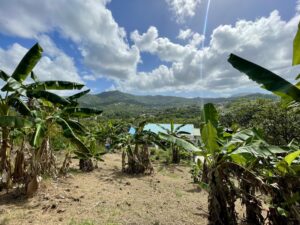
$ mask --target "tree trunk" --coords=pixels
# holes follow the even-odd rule
[[[141,157],[143,161],[142,162],[143,165],[145,169],[144,168],[144,173],[149,174],[153,173],[154,169],[150,159],[150,154],[149,149],[147,144],[144,144],[143,146],[142,157]]]
[[[63,175],[67,174],[67,170],[68,170],[71,163],[71,159],[70,154],[68,151],[65,156],[65,158],[63,162],[62,167],[61,167],[59,172],[62,176]]]
[[[217,169],[218,168],[210,168],[210,172],[208,177],[209,179],[209,193],[208,204],[209,216],[208,221],[209,219],[209,225],[237,225],[237,221],[235,213],[233,201],[232,196],[228,188],[222,179],[222,177]]]
[[[79,164],[80,170],[82,170],[84,172],[90,172],[94,170],[94,166],[92,160],[90,159],[80,159]]]
[[[256,225],[264,224],[264,219],[262,215],[261,208],[261,204],[255,197],[255,190],[251,185],[250,183],[243,179],[240,186],[243,192],[242,194],[244,195],[242,199],[242,205],[243,203],[246,207],[246,222],[250,224],[258,224]]]
[[[40,165],[40,171],[42,174],[46,174],[53,175],[57,174],[56,167],[56,161],[55,157],[52,152],[50,146],[50,139],[48,136],[44,138],[40,148],[37,154],[38,154],[36,158],[36,159]]]
[[[207,160],[205,158],[203,164],[202,173],[201,182],[206,183],[207,185],[208,181],[208,174],[209,172],[207,164]]]
[[[172,163],[177,164],[181,163],[180,162],[180,158],[181,160],[180,156],[180,152],[178,147],[174,146],[172,148]]]
[[[0,185],[1,187],[10,188],[12,184],[11,173],[11,165],[10,158],[11,150],[9,142],[9,129],[8,129],[5,127],[3,127],[2,130],[2,141],[0,157],[1,160],[0,163],[1,181]]]
[[[15,164],[14,171],[12,176],[15,183],[24,183],[26,178],[25,167],[25,158],[24,153],[22,147],[21,149],[17,151],[15,160]]]

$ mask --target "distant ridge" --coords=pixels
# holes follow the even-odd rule
[[[108,91],[93,95],[89,94],[79,99],[80,105],[86,107],[92,107],[104,110],[105,114],[117,115],[120,114],[127,114],[131,116],[137,115],[143,113],[147,113],[159,110],[164,110],[168,108],[181,108],[193,106],[199,106],[204,103],[208,103],[209,102],[217,104],[224,104],[241,98],[246,99],[254,99],[259,98],[272,99],[276,99],[275,95],[262,94],[258,93],[250,94],[242,94],[242,96],[234,96],[226,98],[200,98],[202,97],[190,98],[178,97],[174,96],[152,95],[140,96],[127,93],[124,93],[120,91]]]

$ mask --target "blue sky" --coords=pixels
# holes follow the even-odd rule
[[[299,72],[299,67],[291,68],[292,40],[300,20],[298,2],[294,0],[225,0],[212,0],[208,17],[206,37],[202,37],[207,0],[104,0],[43,0],[0,0],[0,68],[7,72],[11,73],[19,60],[34,43],[38,41],[44,49],[44,56],[35,69],[40,79],[58,79],[82,82],[95,93],[110,90],[118,90],[138,94],[158,94],[184,96],[188,97],[201,96],[209,97],[224,96],[240,93],[262,91],[259,87],[245,76],[234,70],[226,61],[229,54],[233,52],[271,69],[290,80]],[[204,67],[201,73],[201,63]],[[204,48],[201,47],[204,40]]]

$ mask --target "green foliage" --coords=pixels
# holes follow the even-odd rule
[[[249,78],[258,83],[262,85],[262,87],[268,90],[281,97],[297,101],[300,102],[300,89],[284,79],[270,71],[262,67],[244,59],[233,54],[231,54],[228,60],[231,65],[240,71],[246,74]]]
[[[246,101],[238,101],[227,105],[222,111],[223,111],[220,117],[220,121],[223,126],[228,127],[232,127],[234,131],[238,127],[243,129],[247,129],[253,127],[258,128],[262,136],[268,143],[281,146],[286,145],[293,140],[299,143],[300,139],[300,127],[296,124],[299,124],[300,118],[300,114],[295,113],[295,111],[291,109],[287,108],[279,102],[269,101],[271,100],[256,99],[258,100]]]
[[[12,78],[13,78],[17,81],[21,82],[21,83],[26,79],[30,72],[32,72],[32,71],[35,66],[39,61],[42,56],[43,49],[40,47],[38,43],[37,43],[29,50],[18,65],[14,72],[13,71]],[[4,91],[5,89],[6,88],[1,89]]]
[[[296,65],[300,64],[300,32],[299,27],[297,33],[294,39],[293,46],[293,60],[292,65]],[[300,26],[300,24],[298,25],[299,26]]]
[[[29,90],[68,90],[74,90],[78,89],[79,90],[84,87],[84,85],[78,83],[66,81],[57,81],[53,80],[55,81],[37,81],[33,83],[26,85],[26,89]]]

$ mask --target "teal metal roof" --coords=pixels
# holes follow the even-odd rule
[[[151,131],[157,134],[160,132],[162,133],[166,133],[166,131],[162,128],[163,126],[165,129],[169,130],[171,129],[171,125],[169,124],[159,124],[159,125],[152,123],[150,123],[145,125],[144,130]],[[192,124],[186,124],[186,125],[180,128],[179,131],[187,132],[191,134],[193,134],[194,130],[194,125]],[[130,134],[134,134],[135,132],[135,130],[132,126],[129,131]],[[174,124],[174,129],[175,129],[183,124]]]

